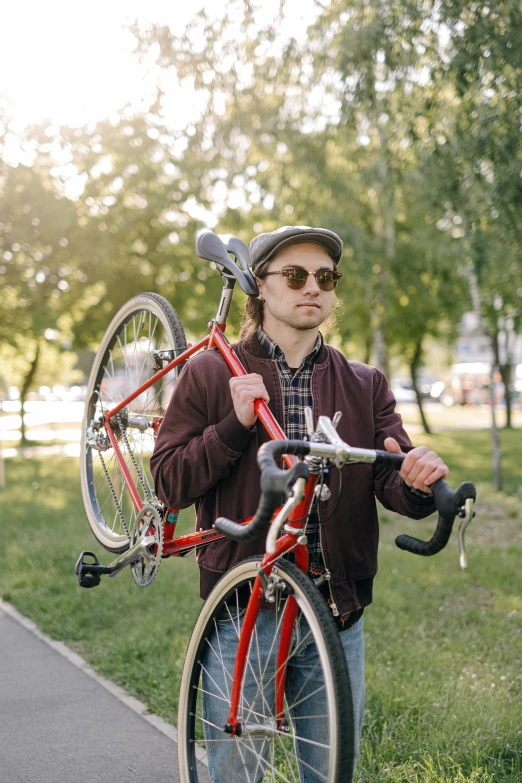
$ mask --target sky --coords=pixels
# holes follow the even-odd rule
[[[153,20],[168,22],[167,7],[179,6],[176,15],[180,27],[188,19],[187,4],[150,0],[145,4],[136,0],[113,0],[84,2],[55,0],[44,2],[22,2],[4,4],[0,14],[0,94],[6,99],[17,121],[23,125],[47,117],[57,124],[77,125],[106,116],[128,101],[137,104],[151,95],[156,77],[150,68],[139,64],[131,53],[135,44],[132,36],[123,26],[137,17],[143,24]],[[197,9],[197,1],[190,4],[190,13]]]
[[[71,0],[17,0],[0,5],[0,101],[8,105],[17,123],[22,126],[46,118],[57,124],[80,125],[106,117],[128,102],[137,107],[145,105],[152,96],[158,73],[151,63],[140,64],[131,54],[136,41],[124,26],[136,19],[143,27],[153,22],[170,25],[175,32],[180,32],[193,14],[203,7],[210,13],[219,15],[227,0],[192,0],[188,3],[177,0],[92,0],[88,3]],[[314,0],[287,0],[287,31],[294,35],[305,29],[313,14]],[[194,95],[172,84],[172,90],[177,90],[176,103],[185,118],[196,109]],[[260,0],[260,22],[268,22],[279,6],[279,0]]]

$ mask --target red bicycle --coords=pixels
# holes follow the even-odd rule
[[[155,293],[140,294],[124,305],[111,322],[96,357],[89,381],[81,449],[81,485],[88,521],[99,544],[119,556],[108,566],[100,565],[94,552],[82,552],[75,567],[81,587],[95,587],[104,573],[113,576],[129,565],[136,585],[149,587],[164,557],[184,555],[226,535],[239,542],[267,533],[265,555],[243,561],[225,574],[204,603],[189,643],[180,691],[178,725],[179,768],[181,781],[317,781],[350,781],[354,764],[354,728],[350,686],[339,636],[325,600],[308,574],[306,522],[325,467],[341,468],[349,462],[379,463],[400,470],[402,455],[350,447],[337,434],[335,421],[321,416],[316,426],[307,410],[308,441],[288,441],[263,400],[254,403],[258,417],[272,440],[259,449],[258,460],[261,470],[261,500],[255,516],[239,522],[218,518],[214,529],[175,537],[178,510],[165,507],[155,496],[149,468],[154,441],[182,365],[197,351],[217,347],[234,376],[246,374],[224,333],[236,281],[247,295],[257,295],[256,283],[250,271],[248,246],[235,237],[226,244],[209,231],[198,237],[196,248],[199,257],[215,263],[225,282],[218,310],[208,335],[188,349],[182,325],[172,305]],[[439,519],[433,538],[427,542],[399,535],[396,545],[419,555],[433,555],[446,545],[456,516],[460,516],[459,539],[461,566],[465,566],[464,532],[472,517],[476,493],[473,485],[465,482],[455,492],[441,479],[432,486]],[[292,667],[304,646],[314,642],[317,662],[306,678],[296,683]],[[277,468],[276,458],[283,457],[287,470]]]

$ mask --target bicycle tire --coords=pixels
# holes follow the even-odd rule
[[[182,677],[178,715],[178,758],[181,783],[223,782],[232,783],[290,781],[300,781],[300,766],[314,780],[325,780],[329,783],[350,783],[353,774],[355,734],[353,705],[345,658],[337,630],[325,601],[309,577],[290,562],[279,560],[273,570],[291,590],[300,609],[294,628],[294,641],[287,662],[290,667],[309,635],[314,640],[319,664],[310,673],[308,686],[289,699],[289,668],[284,711],[291,732],[274,731],[273,696],[269,691],[275,675],[275,664],[271,675],[270,657],[262,654],[267,645],[257,630],[259,623],[267,624],[267,609],[261,610],[254,630],[241,691],[238,718],[248,727],[248,719],[254,723],[253,729],[233,738],[221,731],[228,716],[231,675],[235,653],[228,653],[231,635],[238,638],[240,623],[239,596],[250,589],[258,573],[259,558],[254,557],[241,562],[221,578],[202,607],[189,643]],[[307,690],[322,681],[326,713],[307,717],[292,714],[309,698]],[[306,734],[305,721],[314,718],[316,723],[307,725],[314,732],[318,727],[327,732],[328,743],[302,737]],[[301,749],[313,748],[317,761],[298,759],[296,725],[301,727]],[[268,621],[268,627],[275,629],[271,637],[277,636],[280,617],[274,608],[275,617]],[[259,726],[266,728],[261,748],[256,738]],[[311,772],[310,765],[321,765],[324,776]],[[211,743],[218,750],[209,758]],[[231,744],[222,756],[224,743],[228,740]],[[216,708],[222,719],[215,720]],[[252,681],[257,692],[252,696]],[[316,707],[309,701],[312,714]],[[321,685],[312,695],[320,693]]]
[[[175,351],[177,355],[186,349],[185,334],[177,313],[167,300],[155,293],[143,293],[129,300],[116,314],[107,329],[95,358],[88,383],[81,441],[80,466],[82,495],[89,524],[95,537],[104,548],[114,553],[124,552],[129,546],[129,536],[136,518],[136,512],[125,484],[124,476],[112,449],[102,451],[92,445],[93,435],[91,425],[108,407],[112,408],[146,381],[155,371],[153,353],[165,350]],[[179,373],[177,367],[130,403],[129,409],[123,409],[120,418],[114,422],[119,445],[143,502],[156,503],[148,460],[153,448],[153,432],[149,426],[144,432],[128,425],[129,420],[135,424],[141,419],[142,427],[153,416],[160,416],[164,414]],[[108,441],[102,429],[95,432],[96,442]]]

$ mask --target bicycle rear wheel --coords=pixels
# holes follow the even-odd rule
[[[348,783],[352,780],[354,759],[354,717],[350,686],[344,655],[337,631],[324,599],[307,576],[291,563],[279,560],[273,572],[282,586],[273,607],[260,610],[251,641],[240,697],[238,718],[241,724],[241,735],[232,737],[223,731],[228,719],[234,665],[243,615],[258,572],[259,557],[242,562],[225,574],[209,596],[200,613],[188,647],[181,685],[178,719],[178,753],[181,783],[245,783],[275,783],[281,781],[293,783]],[[299,609],[287,661],[283,727],[277,724],[274,706],[278,643],[288,593],[295,598]]]
[[[86,406],[82,429],[81,456],[81,488],[86,512],[91,529],[101,545],[115,553],[126,551],[129,545],[129,536],[136,520],[137,512],[126,485],[124,474],[109,442],[104,427],[99,424],[105,412],[112,409],[136,390],[170,360],[187,349],[184,330],[174,309],[166,299],[154,293],[144,293],[128,301],[114,317],[104,336],[93,365],[88,385]],[[124,407],[110,422],[128,469],[144,503],[156,503],[149,465],[154,443],[153,418],[164,415],[179,373],[175,368]]]

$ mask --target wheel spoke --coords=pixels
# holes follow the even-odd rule
[[[209,678],[213,683],[221,695],[221,697],[215,697],[229,704],[229,699],[225,695],[221,689],[217,684],[214,679],[209,673],[207,669],[201,663],[201,669]],[[198,689],[202,692],[206,692],[204,689],[200,688]]]
[[[283,561],[280,568],[282,576],[292,586],[299,608],[292,644],[284,662],[277,664],[285,605],[270,615],[266,610],[261,610],[254,626],[244,665],[237,716],[241,732],[235,737],[224,734],[224,726],[227,721],[233,669],[243,622],[240,596],[251,591],[257,572],[258,558],[234,567],[216,586],[207,603],[211,605],[205,618],[205,606],[189,646],[180,696],[180,717],[178,724],[193,728],[187,736],[179,735],[180,760],[199,734],[205,755],[198,763],[201,773],[190,779],[190,783],[202,783],[207,769],[213,772],[209,777],[217,783],[229,783],[236,780],[269,783],[299,783],[308,769],[314,780],[337,783],[339,770],[345,772],[353,761],[353,711],[349,709],[350,695],[344,684],[338,691],[336,683],[347,683],[344,657],[339,637],[323,600],[295,565]],[[285,726],[278,727],[275,709],[275,683],[283,665],[287,667],[283,712]],[[206,651],[201,666],[192,655],[195,649]],[[183,720],[183,710],[186,703],[188,713],[196,716],[194,724]],[[310,602],[308,593],[314,593],[314,602]],[[349,706],[340,714],[339,705]]]
[[[320,665],[319,662],[318,662],[311,671],[308,676],[303,683],[297,694],[296,693],[294,699],[298,699],[306,685],[309,683],[313,675],[317,669]],[[293,702],[292,707],[293,705],[298,702]]]
[[[91,420],[114,408],[135,391],[150,375],[149,371],[153,366],[152,352],[165,346],[178,351],[185,350],[183,330],[174,331],[170,324],[179,323],[175,312],[167,302],[154,295],[143,294],[147,302],[128,302],[114,319],[112,331],[104,337],[91,372],[87,396],[89,408],[88,427]],[[94,533],[109,550],[122,551],[128,541],[125,527],[131,530],[136,517],[136,511],[119,465],[111,446],[104,454],[109,480],[102,469],[98,451],[93,447],[82,450],[82,491],[89,520]],[[154,445],[154,438],[150,427],[145,432],[126,426],[129,416],[148,416],[163,415],[179,374],[176,369],[166,380],[161,379],[132,400],[120,413],[121,425],[112,427],[123,457],[142,500],[147,501],[155,498],[153,482],[150,473],[150,459]],[[95,437],[102,439],[107,435],[103,428]],[[119,503],[125,522],[124,526],[116,503]],[[109,481],[114,484],[116,499],[112,493]]]
[[[215,634],[218,642],[219,650],[219,658],[222,662],[222,655],[221,643],[219,633],[217,633],[217,625],[215,617],[214,619],[214,625],[216,633]],[[227,678],[226,679],[226,675],[224,679],[227,695],[227,700],[230,701],[230,695]],[[225,672],[227,671],[222,663]]]

